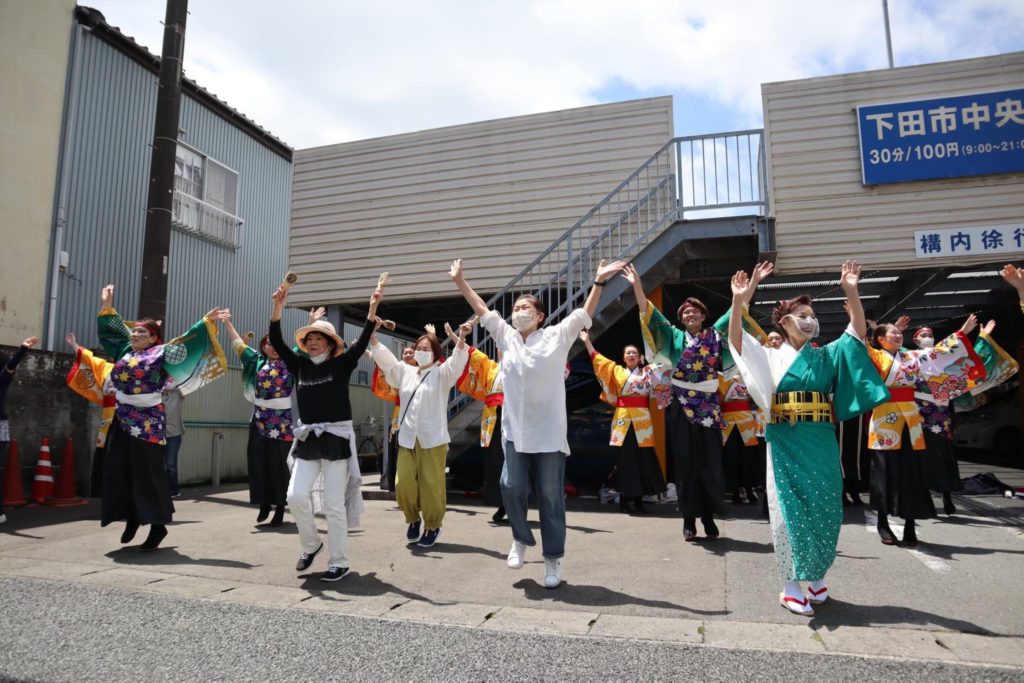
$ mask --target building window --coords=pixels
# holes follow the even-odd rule
[[[237,216],[237,199],[238,173],[191,148],[179,143],[177,147],[175,170],[175,187],[172,214],[172,224],[175,228],[229,248],[238,248],[243,220]]]
[[[359,370],[357,377],[357,385],[369,385],[369,376],[367,370]]]

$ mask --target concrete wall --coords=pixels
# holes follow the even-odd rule
[[[0,244],[5,245],[0,251],[0,344],[19,344],[26,336],[43,336],[50,240],[69,50],[75,0],[48,0],[44,2],[5,1],[0,6],[0,80],[3,90],[0,102],[0,160]]]
[[[74,357],[67,354],[30,350],[17,369],[8,396],[6,409],[9,417],[11,436],[18,444],[26,497],[30,494],[32,480],[42,438],[49,437],[53,464],[60,466],[63,461],[65,444],[69,437],[73,439],[75,459],[76,489],[79,495],[86,495],[89,490],[90,472],[95,439],[99,422],[99,409],[67,388],[65,379]],[[4,362],[17,348],[8,346],[0,346],[0,354]],[[3,466],[7,466],[7,453],[3,452]]]
[[[300,277],[288,298],[292,305],[363,303],[381,271],[388,270],[394,281],[386,293],[392,301],[436,298],[439,286],[452,293],[445,274],[453,257],[462,257],[471,265],[473,286],[482,293],[496,292],[672,137],[672,98],[661,97],[469,124],[388,137],[295,151],[289,265]]]
[[[992,261],[992,256],[915,259],[914,230],[1018,223],[1024,215],[1024,174],[1008,174],[872,186],[862,186],[856,106],[1024,87],[1024,51],[991,57],[762,85],[771,202],[776,221],[779,272],[787,273],[835,271],[843,260],[855,257],[870,269],[967,265]]]

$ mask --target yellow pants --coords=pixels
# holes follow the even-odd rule
[[[404,512],[407,524],[415,524],[422,514],[424,529],[441,529],[446,506],[446,493],[445,470],[448,445],[444,444],[433,448],[422,448],[417,441],[413,449],[399,447],[395,482],[397,502],[400,508]]]

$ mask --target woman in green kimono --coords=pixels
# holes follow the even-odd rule
[[[786,340],[779,349],[765,348],[751,335],[743,331],[741,314],[760,281],[774,270],[770,262],[757,265],[751,278],[741,270],[732,279],[733,304],[729,327],[730,351],[756,404],[771,410],[766,430],[768,464],[766,493],[768,497],[776,559],[784,584],[779,603],[795,614],[813,616],[812,604],[821,604],[829,598],[824,576],[834,561],[843,516],[840,459],[832,415],[843,421],[886,401],[889,395],[870,361],[865,346],[866,322],[857,289],[861,268],[854,260],[843,264],[840,284],[847,297],[851,323],[841,338],[817,349],[809,341],[818,334],[818,323],[807,295],[780,302],[771,319]],[[799,581],[810,582],[805,597]]]

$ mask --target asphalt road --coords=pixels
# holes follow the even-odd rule
[[[0,632],[5,643],[0,651],[0,675],[5,680],[81,681],[339,680],[468,681],[499,680],[724,680],[733,681],[794,680],[867,681],[904,679],[938,681],[1020,681],[1020,670],[921,662],[698,647],[645,641],[536,635],[390,621],[133,592],[114,588],[8,577],[0,579]]]

